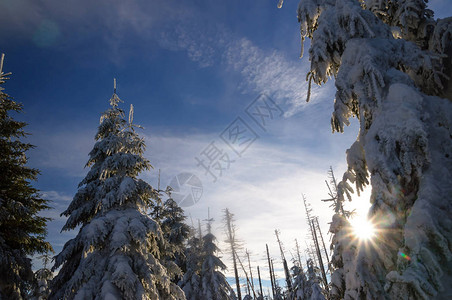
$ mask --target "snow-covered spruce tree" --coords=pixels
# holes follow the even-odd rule
[[[41,198],[37,189],[33,188],[30,182],[36,180],[39,170],[25,166],[27,162],[26,151],[34,147],[30,144],[22,142],[21,139],[27,135],[24,130],[26,123],[14,120],[11,114],[21,112],[22,105],[3,92],[3,86],[11,73],[2,73],[4,54],[1,55],[0,62],[0,168],[1,172],[0,179],[0,299],[20,299],[25,297],[27,292],[31,287],[33,279],[33,272],[31,266],[31,259],[27,256],[37,253],[42,253],[52,249],[49,243],[45,242],[46,228],[47,219],[38,215],[41,210],[48,209],[47,201]]]
[[[48,252],[37,258],[41,259],[44,263],[42,268],[37,270],[34,274],[35,277],[34,288],[31,299],[36,300],[47,300],[50,292],[49,287],[49,282],[53,277],[52,271],[48,268],[48,264],[51,260],[51,256]]]
[[[230,252],[232,256],[233,265],[235,277],[235,285],[237,293],[236,294],[238,299],[241,299],[240,279],[237,266],[237,251],[240,247],[240,244],[236,236],[236,227],[234,224],[234,214],[230,213],[227,207],[224,211],[225,215],[224,216],[225,227],[225,231],[227,238],[225,242],[229,244],[230,248]]]
[[[353,232],[349,221],[340,213],[333,214],[333,218],[329,230],[332,234],[331,249],[333,251],[331,259],[331,279],[330,288],[331,286],[330,297],[331,300],[337,300],[344,299],[347,278],[352,281],[354,276],[356,276],[354,269],[350,269],[353,265],[352,261],[356,258],[357,246],[358,244],[352,233]]]
[[[216,238],[211,232],[211,225],[210,222],[207,224],[208,232],[203,238],[203,256],[202,271],[201,275],[203,299],[208,300],[226,300],[235,299],[233,290],[227,281],[225,276],[222,271],[226,270],[226,266],[216,254],[219,250],[215,243]]]
[[[298,263],[296,263],[291,267],[293,282],[293,289],[291,292],[290,298],[289,299],[297,300],[301,300],[308,299],[307,284],[307,279],[305,274],[301,266],[300,267]]]
[[[202,240],[196,236],[195,230],[193,227],[190,233],[191,233],[186,246],[185,250],[186,266],[186,270],[182,278],[178,284],[184,292],[187,300],[203,300],[201,280],[202,264],[202,248],[203,250]]]
[[[450,66],[451,20],[435,21],[433,27],[415,28],[419,17],[432,20],[432,12],[424,9],[417,13],[417,8],[425,6],[425,2],[421,0],[380,1],[334,0],[301,0],[298,11],[302,39],[311,38],[310,54],[311,69],[307,77],[310,83],[322,84],[334,76],[337,90],[332,121],[333,131],[342,132],[352,116],[359,119],[360,130],[357,139],[347,152],[348,168],[338,186],[338,198],[349,196],[352,189],[349,183],[355,183],[358,194],[370,181],[372,188],[370,217],[378,230],[373,247],[359,248],[355,257],[344,263],[344,267],[354,271],[354,280],[345,280],[344,299],[426,299],[450,297],[450,293],[447,289],[452,278],[452,221],[450,217],[452,210],[451,200],[452,186],[452,105],[451,101],[437,96],[446,96],[451,80],[442,74],[448,71],[444,66]],[[380,14],[375,7],[376,2],[395,4],[398,10]],[[429,33],[421,44],[418,32],[424,29]]]
[[[351,264],[347,262],[356,257],[356,251],[359,242],[353,233],[353,230],[348,218],[354,214],[354,211],[349,211],[344,208],[343,197],[338,197],[338,188],[336,179],[332,167],[328,172],[330,182],[327,186],[329,191],[328,195],[331,198],[321,201],[334,202],[329,206],[333,208],[334,213],[330,226],[329,231],[332,235],[332,238],[330,248],[332,251],[332,255],[329,268],[331,273],[330,287],[331,291],[329,297],[332,300],[339,300],[344,298],[345,290],[345,284],[347,279],[352,280],[355,275],[354,270],[350,270]]]
[[[173,274],[174,274],[173,282],[179,282],[184,272],[186,272],[186,260],[184,252],[186,244],[190,234],[190,227],[184,223],[186,217],[183,210],[171,197],[170,189],[167,188],[168,199],[163,202],[163,209],[161,217],[161,226],[164,238],[167,243],[167,246],[162,258],[166,261],[165,265],[169,268],[174,268]]]
[[[452,45],[451,41],[452,29],[452,17],[434,20],[434,12],[427,8],[427,0],[400,0],[396,1],[382,0],[366,0],[364,3],[365,7],[371,11],[381,20],[386,24],[390,26],[394,36],[413,42],[423,50],[428,50],[441,55],[441,60],[440,69],[445,75],[441,81],[443,88],[438,95],[447,98],[452,99],[452,85],[449,79],[452,77]]]
[[[320,269],[314,265],[313,261],[310,258],[307,262],[307,275],[308,279],[307,282],[308,294],[306,299],[315,300],[325,300],[325,296],[323,294],[324,292],[320,286],[321,278],[319,274],[320,273]]]
[[[144,181],[137,178],[140,172],[151,168],[149,161],[143,157],[145,146],[144,140],[137,135],[132,124],[133,115],[132,106],[128,125],[124,118],[124,113],[118,106],[120,100],[115,92],[110,100],[111,108],[102,114],[96,138],[97,142],[89,154],[90,158],[87,164],[91,169],[79,185],[79,189],[69,207],[61,214],[69,217],[62,230],[73,229],[81,225],[78,235],[66,243],[62,251],[55,258],[54,271],[61,266],[61,270],[52,282],[50,299],[185,299],[182,291],[170,279],[170,275],[160,262],[160,245],[166,244],[159,225],[145,214],[152,200],[158,197],[157,191]]]
[[[45,268],[41,268],[35,272],[36,284],[36,288],[33,294],[32,299],[40,300],[44,300],[48,299],[49,293],[49,288],[48,284],[49,282],[53,277],[53,275],[50,269]]]

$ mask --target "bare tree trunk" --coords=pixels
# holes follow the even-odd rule
[[[297,239],[295,239],[296,244],[297,258],[298,256],[299,266],[302,271],[303,269],[301,259],[300,250],[299,245]]]
[[[319,266],[321,270],[325,288],[326,291],[329,292],[328,282],[327,279],[325,269],[324,267],[320,249],[317,238],[316,231],[314,223],[314,218],[312,221],[312,226],[314,233],[314,241],[316,248],[317,254],[319,261]]]
[[[276,276],[274,270],[273,258],[272,260],[271,258],[271,268],[273,276],[273,280],[275,288],[275,296],[273,297],[276,297],[277,287],[279,287],[276,280]]]
[[[234,227],[232,224],[232,219],[233,215],[230,213],[228,209],[226,209],[225,212],[225,217],[227,229],[227,242],[230,244],[232,255],[234,271],[236,284],[237,294],[238,299],[241,300],[242,298],[241,296],[240,283],[237,266],[236,257],[236,249],[235,232]]]
[[[306,198],[304,194],[302,194],[303,201],[305,208],[306,217],[307,223],[309,227],[310,231],[311,239],[314,240],[314,235],[313,226],[311,222],[312,219],[311,214],[312,209],[310,208]],[[313,260],[317,266],[319,264],[317,259],[316,258],[315,251],[312,250],[312,246],[311,249],[312,255],[314,259]]]
[[[319,224],[318,219],[318,217],[316,217],[315,220],[317,228],[319,232],[320,237],[323,247],[325,255],[327,259],[328,267],[328,271],[329,269],[330,263],[329,256],[327,252],[323,237]]]
[[[254,286],[252,270],[250,262],[250,256],[248,250],[246,250],[246,253],[248,261],[248,265],[250,274],[251,285],[253,292],[254,290]]]
[[[268,261],[270,276],[273,297],[275,297],[275,284],[273,280],[272,267],[272,266],[269,253],[268,247],[267,243],[266,245],[267,257]]]
[[[258,275],[259,281],[260,293],[260,295],[263,299],[263,291],[261,278],[259,266],[257,266]]]
[[[281,254],[281,258],[283,262],[283,265],[285,273],[286,283],[289,293],[291,293],[292,289],[292,285],[291,281],[290,274],[285,256],[284,254],[283,247],[282,243],[279,238],[279,234],[278,230],[275,230],[275,234],[279,245]]]
[[[242,269],[245,275],[246,280],[247,284],[248,295],[252,296],[251,295],[251,291],[253,294],[254,298],[256,297],[255,293],[254,288],[252,288],[249,277],[243,264],[240,259],[240,258],[236,253],[237,258]]]

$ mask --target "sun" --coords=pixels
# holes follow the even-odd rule
[[[358,239],[363,240],[368,240],[372,239],[375,235],[375,228],[372,222],[365,217],[356,217],[349,222],[351,223],[353,230],[354,234]]]

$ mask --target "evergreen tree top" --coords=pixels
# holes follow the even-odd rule
[[[85,224],[90,221],[98,211],[106,211],[114,207],[120,206],[126,203],[130,206],[136,206],[143,211],[151,205],[150,199],[158,199],[158,192],[145,182],[137,178],[139,173],[152,168],[150,162],[143,155],[145,148],[145,141],[135,131],[131,123],[127,124],[124,112],[118,105],[120,100],[115,91],[110,100],[111,107],[102,114],[99,127],[95,137],[97,141],[89,154],[89,158],[86,166],[91,168],[84,179],[80,182],[78,191],[67,210],[61,213],[69,218],[63,230],[73,229],[79,224]],[[129,116],[131,122],[134,118]]]

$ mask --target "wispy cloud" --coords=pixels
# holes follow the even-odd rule
[[[195,15],[190,18],[185,18],[182,23],[174,27],[168,27],[161,33],[160,46],[175,51],[186,51],[188,58],[199,63],[200,67],[214,66],[219,67],[225,66],[228,70],[239,73],[242,79],[239,89],[245,93],[266,93],[270,95],[281,104],[287,106],[286,116],[289,117],[303,109],[306,105],[306,99],[308,87],[305,78],[310,66],[306,59],[300,61],[297,57],[289,58],[274,48],[263,49],[257,46],[247,37],[234,35],[225,25],[215,23],[211,24],[199,24],[199,16]],[[330,89],[320,89],[313,85],[311,97],[316,100],[326,94],[331,93]]]
[[[93,130],[67,131],[59,131],[52,134],[44,134],[37,132],[29,137],[30,143],[35,145],[38,147],[30,152],[30,160],[34,167],[41,169],[56,169],[66,171],[68,176],[82,177],[87,173],[84,167],[89,157],[88,154],[92,148],[95,142],[94,138],[95,132],[94,127]]]
[[[274,234],[275,229],[281,230],[281,238],[289,252],[294,246],[294,239],[297,238],[303,248],[307,230],[301,194],[305,194],[312,205],[315,215],[319,215],[323,233],[326,235],[332,212],[327,205],[319,200],[327,197],[326,188],[324,184],[327,170],[332,163],[338,175],[346,169],[342,151],[338,153],[335,147],[323,154],[315,153],[298,145],[291,146],[275,143],[267,143],[264,138],[253,144],[242,157],[237,159],[218,181],[214,182],[209,176],[204,176],[202,169],[196,167],[194,157],[213,139],[212,135],[183,136],[152,137],[149,143],[155,154],[154,160],[164,163],[158,165],[166,175],[164,183],[180,172],[189,171],[198,176],[202,181],[204,190],[201,200],[194,205],[185,208],[186,214],[196,223],[207,218],[207,210],[210,209],[210,216],[215,219],[213,227],[223,253],[224,260],[230,265],[227,246],[224,242],[223,209],[228,208],[235,214],[238,238],[244,241],[244,247],[249,249],[256,255],[252,255],[252,265],[259,265],[265,273],[266,267],[264,259],[265,243],[269,244],[271,255],[278,260],[279,251]],[[155,184],[157,171],[154,171],[146,177]],[[288,260],[292,256],[287,252]],[[233,274],[230,269],[228,274]]]
[[[37,1],[23,0],[12,1],[8,0],[0,3],[0,25],[7,30],[0,31],[0,37],[34,36],[41,24],[52,24],[53,31],[48,33],[52,39],[41,38],[47,41],[60,38],[55,44],[65,47],[78,47],[91,37],[100,37],[108,46],[108,53],[113,63],[121,63],[122,57],[121,51],[125,51],[129,38],[133,37],[141,41],[141,48],[149,47],[150,57],[152,53],[152,47],[156,45],[171,51],[184,51],[189,59],[197,63],[202,68],[213,67],[234,72],[242,77],[240,89],[244,93],[259,93],[266,92],[282,105],[287,105],[286,116],[290,116],[304,109],[307,90],[305,75],[309,68],[307,59],[300,60],[296,57],[288,57],[270,45],[265,48],[256,45],[251,38],[237,34],[195,6],[171,2],[153,1],[107,1],[85,2],[81,6],[79,1],[71,0],[59,4],[54,1],[46,0]],[[317,100],[327,93],[326,89],[319,90],[314,87],[312,94],[313,102]],[[40,35],[47,34],[44,30]],[[54,32],[59,32],[58,38]]]

